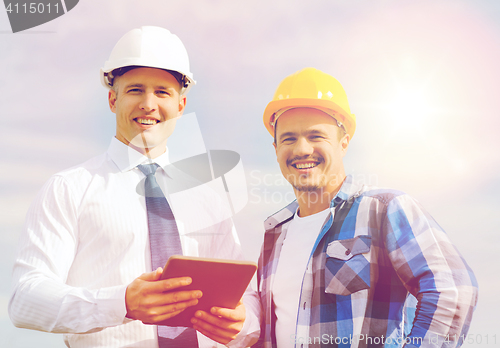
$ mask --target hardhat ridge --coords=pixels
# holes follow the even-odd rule
[[[276,115],[281,115],[280,110],[293,108],[304,107],[315,108],[323,111],[330,115],[343,125],[347,133],[352,137],[355,131],[356,125],[356,120],[355,115],[351,113],[346,94],[340,82],[330,75],[314,68],[305,68],[288,76],[282,80],[275,93],[272,100],[267,106],[264,112],[263,120],[266,127],[270,134],[274,136],[274,124],[276,121]]]
[[[134,66],[149,67],[178,72],[184,76],[186,86],[181,85],[184,94],[196,83],[190,70],[189,60],[187,52],[182,42],[177,36],[166,29],[153,26],[143,26],[143,27],[131,30],[121,37],[114,47],[109,58],[105,63],[100,72],[102,84],[109,89],[112,85],[112,78],[107,76],[114,70],[123,67]]]

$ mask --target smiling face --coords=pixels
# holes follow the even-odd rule
[[[164,70],[152,68],[137,68],[129,71],[115,80],[115,87],[109,91],[108,99],[111,111],[116,114],[116,138],[122,142],[134,148],[144,154],[148,154],[153,158],[162,154],[165,150],[167,140],[174,130],[176,121],[183,113],[186,102],[186,97],[179,94],[180,86],[176,79],[169,73]]]
[[[294,188],[297,194],[301,192],[316,192],[322,194],[329,194],[337,192],[345,177],[345,173],[342,160],[346,152],[349,141],[349,135],[339,134],[339,129],[334,119],[320,110],[309,108],[295,108],[283,113],[276,124],[276,142],[275,146],[277,158],[282,173]]]

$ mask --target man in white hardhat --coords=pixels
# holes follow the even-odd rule
[[[157,27],[144,27],[129,31],[119,40],[101,71],[101,81],[109,90],[108,100],[111,111],[116,114],[116,133],[106,153],[53,176],[38,195],[28,212],[13,273],[13,288],[8,310],[12,321],[19,327],[63,334],[66,346],[73,347],[215,347],[219,344],[244,348],[254,343],[259,335],[260,306],[257,295],[249,287],[236,309],[212,308],[211,313],[197,311],[191,321],[193,328],[173,328],[158,324],[174,317],[188,307],[195,305],[203,294],[198,290],[183,291],[182,287],[191,283],[191,278],[176,278],[160,280],[166,255],[175,254],[210,258],[243,259],[231,218],[226,217],[222,203],[202,185],[186,191],[186,199],[175,202],[166,189],[178,173],[169,169],[167,142],[186,106],[186,93],[195,83],[189,65],[188,55],[180,39],[165,29]],[[216,223],[203,225],[199,220],[202,215],[212,216]],[[180,220],[172,212],[180,212],[192,218]]]
[[[431,348],[460,346],[467,334],[477,300],[477,283],[473,273],[443,230],[415,199],[400,191],[359,184],[344,171],[343,160],[356,128],[356,119],[350,110],[346,94],[341,84],[332,76],[314,68],[305,68],[290,75],[281,82],[264,112],[264,125],[273,137],[276,157],[282,173],[293,188],[296,200],[267,219],[264,225],[266,230],[259,263],[258,280],[264,319],[260,342],[266,348],[298,347],[352,347],[361,348],[382,347]]]

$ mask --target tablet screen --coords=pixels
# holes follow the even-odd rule
[[[191,320],[197,310],[203,310],[210,313],[210,308],[214,306],[234,309],[238,303],[249,284],[257,268],[256,263],[247,261],[201,258],[197,257],[177,256],[177,255],[169,258],[163,272],[161,279],[175,278],[188,276],[192,278],[192,284],[172,291],[187,290],[201,290],[203,294],[196,306],[189,307],[175,317],[165,320],[159,325],[192,327]]]

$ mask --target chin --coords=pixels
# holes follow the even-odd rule
[[[296,191],[303,192],[315,192],[323,190],[326,188],[326,182],[320,178],[316,178],[316,180],[310,180],[314,178],[305,179],[305,177],[301,176],[298,177],[294,176],[288,178],[289,182]]]
[[[302,192],[316,192],[321,190],[325,187],[317,185],[305,185],[299,186],[291,185],[293,186],[295,190]]]

